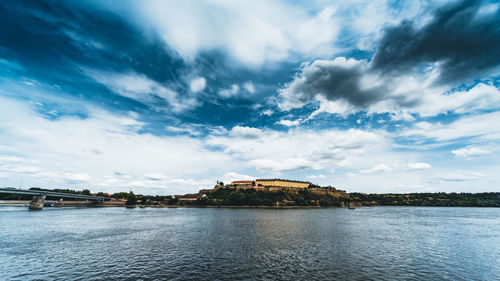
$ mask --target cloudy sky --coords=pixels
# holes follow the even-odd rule
[[[0,185],[13,187],[82,188],[112,192],[133,190],[137,193],[174,194],[193,192],[200,188],[213,186],[217,181],[270,177],[305,180],[350,191],[373,192],[463,192],[500,191],[500,4],[496,1],[361,1],[280,1],[276,0],[226,1],[219,0],[193,1],[144,0],[138,1],[22,1],[0,1]]]

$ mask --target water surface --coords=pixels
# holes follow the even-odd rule
[[[31,212],[24,208],[6,207],[0,209],[0,280],[159,280],[242,280],[249,279],[272,280],[457,280],[500,280],[500,209],[490,208],[379,207],[350,210],[339,208],[311,209],[254,209],[172,208],[158,209],[92,208],[46,208],[42,211]]]

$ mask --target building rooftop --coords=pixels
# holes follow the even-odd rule
[[[310,184],[310,182],[303,181],[299,181],[286,179],[256,179],[256,181],[285,181],[290,182],[305,183]]]

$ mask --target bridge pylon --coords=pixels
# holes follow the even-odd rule
[[[30,201],[29,210],[42,210],[44,206],[46,196],[44,195],[34,195],[31,202]]]

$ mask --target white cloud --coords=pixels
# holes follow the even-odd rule
[[[471,191],[469,180],[476,180],[479,191],[496,190],[495,163],[475,163],[467,168],[467,161],[452,161],[464,163],[448,163],[450,151],[426,151],[425,146],[415,145],[409,149],[420,149],[416,152],[396,150],[392,138],[421,142],[436,141],[441,145],[451,142],[465,142],[483,150],[495,153],[494,147],[500,138],[500,129],[490,125],[500,123],[500,115],[496,112],[464,116],[448,124],[421,122],[393,133],[374,129],[357,130],[292,128],[285,132],[236,125],[230,131],[222,127],[202,128],[210,133],[208,137],[195,137],[189,131],[190,126],[179,125],[165,128],[172,132],[185,132],[191,135],[159,136],[143,133],[146,125],[139,121],[137,114],[117,115],[90,107],[86,119],[62,115],[56,120],[51,121],[43,118],[24,104],[0,97],[1,113],[0,122],[0,178],[19,183],[19,179],[24,179],[25,184],[48,186],[91,187],[91,190],[125,191],[131,188],[137,193],[173,194],[192,192],[211,186],[218,180],[228,181],[231,176],[243,179],[247,174],[262,177],[282,176],[301,180],[312,174],[326,174],[335,169],[335,176],[327,179],[317,179],[323,184],[349,190],[363,190],[368,182],[380,192],[427,191]],[[426,163],[417,162],[413,159],[432,159],[433,168],[422,172],[406,172],[414,168],[424,168]],[[364,169],[364,173],[358,173],[349,178],[347,174]],[[461,174],[465,171],[476,170],[480,171]],[[379,164],[382,158],[385,164]]]
[[[197,136],[201,134],[201,132],[196,129],[196,126],[192,125],[191,126],[187,125],[182,125],[180,126],[166,126],[165,129],[170,132],[177,133],[186,133],[193,136]]]
[[[269,159],[258,159],[250,160],[249,163],[252,166],[262,171],[281,172],[293,171],[310,169],[317,170],[321,169],[322,167],[320,164],[310,160],[302,158],[286,158],[284,159],[275,160]]]
[[[6,162],[10,163],[14,162],[15,163],[35,163],[38,161],[28,160],[26,159],[21,157],[15,156],[0,156],[0,163],[6,163]]]
[[[176,92],[153,80],[145,76],[145,75],[132,72],[128,73],[113,73],[95,70],[85,69],[85,73],[117,94],[137,101],[158,109],[164,109],[164,105],[158,104],[158,100],[162,100],[167,103],[174,112],[179,112],[196,107],[198,103],[195,98],[189,97],[181,98]]]
[[[251,66],[259,66],[267,62],[272,62],[284,60],[296,53],[304,54],[329,55],[334,51],[333,43],[337,36],[339,25],[336,21],[335,8],[331,7],[324,7],[311,12],[311,5],[307,9],[292,4],[274,0],[232,1],[178,1],[146,0],[138,3],[134,2],[129,6],[129,14],[123,12],[123,6],[119,10],[115,5],[101,4],[131,19],[146,31],[156,30],[167,44],[187,60],[193,60],[200,51],[218,50],[227,53],[229,57],[240,63]]]
[[[290,120],[287,120],[283,119],[276,123],[278,124],[289,127],[296,126],[300,125],[301,121],[301,119],[293,120],[294,121]]]
[[[255,180],[256,178],[245,174],[241,174],[236,172],[227,172],[229,173],[225,173],[222,177],[222,181],[226,184],[228,184],[232,182],[232,181],[241,180]]]
[[[231,129],[230,134],[231,136],[240,138],[249,139],[256,139],[261,137],[264,136],[262,130],[255,128],[248,127],[242,126],[236,126]]]
[[[206,79],[203,77],[197,77],[199,78],[192,79],[190,83],[190,88],[191,92],[196,93],[205,89],[206,85]]]
[[[320,104],[319,108],[311,113],[307,120],[311,119],[318,115],[322,113],[338,114],[343,117],[347,117],[348,115],[356,113],[357,110],[347,102],[341,100],[337,101],[329,101],[326,99],[322,97],[317,97],[316,99]]]
[[[218,136],[223,135],[228,133],[228,131],[225,127],[221,126],[217,126],[209,128],[210,134]]]
[[[432,168],[432,165],[428,164],[429,163],[419,162],[415,162],[413,163],[408,163],[407,166],[407,170],[419,170],[428,169]]]
[[[284,132],[237,126],[232,129],[229,136],[209,137],[206,142],[211,145],[222,147],[225,153],[231,154],[235,158],[246,161],[248,165],[266,173],[270,176],[280,172],[312,169],[315,170],[327,168],[350,166],[369,150],[374,149],[378,150],[386,144],[383,135],[372,132],[351,129],[346,131],[336,130],[313,131],[309,130],[292,130]]]
[[[319,179],[324,179],[327,177],[324,175],[320,174],[318,175],[310,175],[305,178],[307,178],[312,180]]]
[[[500,108],[500,91],[492,85],[480,83],[470,89],[463,91],[457,91],[450,94],[443,94],[442,92],[436,93],[431,92],[423,96],[422,104],[411,111],[418,113],[422,116],[434,116],[441,113],[453,112],[459,114],[469,113],[487,109],[487,110],[498,109]]]
[[[369,169],[361,170],[360,173],[363,174],[368,174],[386,172],[390,172],[394,169],[385,164],[379,164]]]
[[[0,97],[0,119],[4,121],[0,123],[0,156],[12,162],[4,162],[0,167],[1,176],[10,182],[19,182],[21,178],[26,186],[66,187],[81,188],[82,184],[94,191],[104,190],[109,192],[126,191],[131,188],[139,192],[158,194],[167,194],[193,192],[207,184],[215,183],[217,173],[235,166],[234,161],[226,155],[208,150],[202,140],[185,136],[158,136],[139,132],[144,128],[142,123],[130,117],[117,115],[95,108],[88,108],[87,118],[63,116],[56,120],[47,120],[24,104]],[[160,174],[166,177],[161,179],[153,174]],[[36,167],[29,163],[37,163]]]
[[[240,89],[238,85],[234,84],[229,88],[227,89],[223,89],[219,91],[219,95],[224,98],[228,98],[235,97],[238,93]]]
[[[390,117],[392,121],[402,121],[400,120],[407,121],[414,121],[415,119],[415,117],[411,115],[411,114],[406,111],[401,110],[401,111],[390,114]]]
[[[492,126],[492,124],[498,124],[500,121],[500,112],[493,112],[470,116],[464,116],[449,124],[422,122],[415,123],[413,126],[400,132],[400,136],[405,137],[409,139],[420,140],[430,139],[436,141],[442,142],[443,145],[447,143],[443,141],[456,141],[465,138],[472,138],[476,141],[483,141],[500,140],[500,126]]]
[[[77,173],[73,174],[68,174],[66,178],[71,182],[73,182],[82,183],[87,182],[91,179],[90,175],[83,173]]]
[[[491,154],[491,151],[477,147],[471,146],[469,147],[467,147],[456,150],[453,150],[452,153],[453,154],[457,157],[469,158],[483,155],[490,154]]]
[[[35,166],[17,165],[6,165],[2,164],[1,166],[0,164],[0,171],[6,172],[17,173],[35,173],[40,171],[41,170],[40,167]]]
[[[481,178],[487,176],[483,173],[477,172],[472,172],[458,171],[456,172],[447,174],[447,175],[441,177],[442,182],[451,182],[470,181],[477,180]]]
[[[274,112],[272,110],[268,109],[265,110],[260,113],[260,115],[271,116]]]
[[[158,173],[146,173],[148,174],[144,174],[144,177],[150,180],[158,181],[159,180],[163,180],[167,178],[165,175]]]
[[[421,73],[417,73],[394,75],[384,75],[371,68],[371,63],[365,60],[347,59],[343,57],[338,57],[333,60],[316,60],[310,63],[304,63],[300,71],[292,81],[284,85],[279,91],[280,101],[278,105],[281,109],[287,111],[295,108],[299,108],[309,103],[319,103],[319,108],[312,113],[308,119],[313,118],[321,113],[339,114],[344,117],[362,111],[372,114],[389,113],[392,120],[414,121],[417,114],[422,117],[427,117],[450,112],[459,114],[470,113],[486,110],[500,109],[500,90],[493,85],[485,83],[480,83],[467,90],[449,92],[450,86],[442,85],[438,86],[436,82],[439,77],[441,64],[436,62]]]
[[[249,93],[254,94],[255,92],[255,88],[252,82],[246,82],[243,84],[243,88],[245,88]]]

